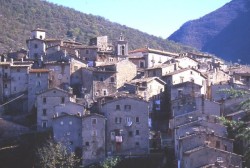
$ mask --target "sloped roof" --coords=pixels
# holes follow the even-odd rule
[[[132,83],[143,82],[151,82],[152,80],[156,80],[163,84],[167,84],[165,82],[158,77],[149,77],[147,78],[142,78],[133,80],[128,83]]]

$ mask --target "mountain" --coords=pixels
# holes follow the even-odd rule
[[[47,30],[48,37],[73,39],[84,44],[88,44],[90,38],[103,35],[107,35],[110,41],[117,40],[121,32],[129,43],[130,50],[142,47],[148,46],[152,48],[168,50],[174,52],[193,50],[192,48],[179,45],[175,43],[140,31],[129,27],[112,22],[102,17],[82,13],[71,8],[61,6],[41,0],[0,0],[0,53],[11,51],[22,47],[26,47],[26,40],[30,35],[30,31],[38,27]]]
[[[228,61],[234,61],[232,62],[240,61],[244,64],[250,64],[250,0],[233,0],[222,7],[196,20],[189,21],[184,24],[175,32],[167,39],[194,47],[203,51],[203,52],[207,52],[212,53]]]

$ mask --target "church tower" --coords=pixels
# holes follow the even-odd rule
[[[124,37],[122,33],[121,33],[118,42],[117,40],[115,51],[116,51],[116,55],[119,56],[123,57],[124,56],[128,56],[128,42],[124,40]]]
[[[29,51],[28,54],[28,58],[36,62],[38,66],[41,66],[41,63],[45,54],[46,48],[45,40],[46,36],[46,34],[45,30],[37,28],[37,29],[31,31],[31,34],[30,39],[27,40],[27,46]]]

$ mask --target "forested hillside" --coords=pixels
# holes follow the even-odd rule
[[[146,45],[153,48],[167,50],[175,52],[180,51],[193,50],[190,48],[182,46],[170,41],[153,36],[132,28],[112,22],[102,17],[82,13],[73,9],[61,6],[44,1],[38,0],[0,0],[0,53],[18,49],[22,47],[26,47],[26,43],[25,41],[29,36],[31,30],[38,27],[47,30],[48,37],[63,38],[75,38],[79,42],[87,44],[90,38],[102,35],[108,35],[111,42],[119,37],[120,33],[123,33],[128,41],[130,49],[142,47]]]
[[[244,64],[249,64],[250,62],[250,4],[250,0],[233,0],[215,11],[199,19],[186,22],[182,27],[171,35],[168,39],[200,49],[205,52],[212,53],[228,61],[232,61],[234,62],[239,61]]]

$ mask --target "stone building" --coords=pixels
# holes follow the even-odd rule
[[[26,40],[27,46],[29,50],[28,53],[28,58],[32,60],[33,60],[36,65],[36,66],[40,67],[42,66],[41,63],[46,52],[46,41],[45,43],[46,34],[45,30],[41,29],[37,28],[39,29],[32,30],[31,33],[30,39]]]
[[[80,153],[80,152],[82,148],[82,120],[81,116],[77,115],[72,115],[65,113],[65,114],[58,116],[53,117],[52,120],[52,124],[54,139],[55,141],[60,142],[66,146],[72,152]]]
[[[205,132],[198,132],[193,134],[192,134],[184,136],[185,137],[180,137],[178,141],[177,152],[176,150],[178,157],[177,159],[180,161],[181,165],[181,167],[184,163],[182,162],[183,156],[183,154],[187,151],[191,150],[199,146],[206,146],[218,149],[223,150],[230,152],[233,152],[233,140],[229,139],[228,138],[215,135],[213,133],[209,134],[208,134]]]
[[[118,97],[111,101],[104,103],[102,107],[101,112],[106,116],[107,120],[107,149],[108,153],[117,154],[147,154],[149,151],[149,127],[148,123],[149,117],[149,107],[148,102],[134,97]]]
[[[234,153],[219,149],[205,146],[199,146],[188,151],[184,152],[183,157],[183,166],[180,167],[182,168],[201,167],[215,166],[218,167],[226,167],[228,168],[233,167],[237,167],[242,168],[242,156],[238,155]]]
[[[148,77],[150,78],[146,78],[136,79],[129,82],[124,85],[125,88],[123,89],[128,91],[131,93],[136,94],[143,98],[143,99],[147,101],[152,100],[160,100],[162,92],[163,93],[165,88],[165,84],[167,84],[159,78],[157,77]]]
[[[181,68],[178,67],[178,64],[174,63],[172,64],[165,64],[157,66],[152,67],[145,69],[145,76],[148,77],[158,77],[160,78],[165,75],[169,73],[171,73]]]
[[[146,47],[147,48],[142,48],[131,51],[129,53],[131,61],[135,61],[134,63],[136,64],[138,68],[149,68],[160,65],[169,60],[179,55],[177,53],[173,53],[165,51],[161,51],[159,50],[153,49]],[[144,60],[140,59],[135,59],[136,57],[141,58],[145,59]]]
[[[200,94],[206,94],[206,87],[207,87],[206,83],[207,77],[205,76],[200,72],[195,69],[191,68],[183,68],[185,69],[180,69],[171,73],[168,74],[162,77],[162,78],[169,86],[179,84],[181,83],[190,81],[191,82],[199,85],[202,86],[200,92]]]
[[[91,93],[95,99],[97,97],[107,96],[114,93],[127,82],[131,81],[136,75],[136,66],[131,62],[127,60],[123,60],[121,61],[120,61],[115,64],[111,64],[100,66],[93,68],[83,68],[83,87],[86,91],[87,93]],[[123,73],[125,72],[131,72],[129,73]]]
[[[82,121],[82,141],[83,147],[82,149],[83,165],[87,165],[91,163],[99,161],[105,158],[106,156],[106,130],[106,126],[107,122],[105,117],[101,115],[93,113],[88,115],[83,116]]]
[[[29,70],[28,79],[28,112],[31,112],[31,110],[34,110],[35,106],[36,98],[37,94],[38,94],[42,91],[47,90],[49,87],[50,75],[49,76],[50,70],[46,69],[31,69]]]
[[[38,129],[43,128],[47,128],[52,126],[52,118],[56,116],[56,117],[66,113],[75,115],[80,114],[78,115],[83,115],[85,114],[85,110],[84,106],[79,104],[75,103],[75,99],[72,94],[68,92],[58,88],[53,88],[40,92],[37,96],[36,102],[37,110],[37,125]]]

